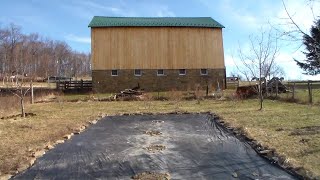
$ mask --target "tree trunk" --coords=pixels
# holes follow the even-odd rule
[[[21,112],[21,117],[25,118],[25,114],[24,101],[23,97],[20,98]]]
[[[263,108],[263,98],[262,87],[262,83],[260,79],[259,86],[259,95],[260,105],[260,109],[258,110],[262,110]]]
[[[260,105],[260,109],[258,110],[262,110],[263,108],[263,101],[262,86],[262,80],[261,82],[262,74],[262,69],[261,58],[259,61],[259,95]]]
[[[31,104],[34,104],[34,92],[33,88],[33,84],[32,80],[30,84],[31,96]]]

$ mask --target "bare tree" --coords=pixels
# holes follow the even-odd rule
[[[36,77],[43,77],[65,75],[63,76],[84,75],[90,75],[90,54],[73,51],[67,43],[62,41],[55,41],[41,37],[38,33],[33,33],[28,35],[21,33],[21,27],[12,24],[5,28],[0,28],[0,76],[5,78],[12,74],[12,72],[17,72],[21,73],[21,68],[24,67],[26,68],[27,73]],[[28,59],[28,67],[25,66],[27,61]],[[19,46],[25,47],[23,49]],[[4,78],[3,83],[4,85]]]
[[[279,51],[278,40],[271,30],[267,32],[263,31],[260,35],[256,36],[249,36],[249,49],[245,50],[239,47],[238,52],[238,57],[240,61],[240,64],[236,64],[239,71],[241,73],[248,79],[254,77],[259,77],[259,82],[258,89],[260,104],[260,110],[264,109],[263,108],[263,88],[262,79],[267,77],[272,71],[270,70],[276,70],[275,66],[277,65],[275,61]]]
[[[316,75],[320,73],[319,62],[320,53],[319,49],[320,41],[319,35],[320,29],[320,16],[316,17],[315,13],[314,8],[315,3],[320,3],[320,1],[318,0],[307,0],[310,11],[312,14],[312,19],[314,23],[314,25],[312,26],[310,31],[303,30],[304,28],[300,25],[297,22],[294,18],[294,17],[289,11],[286,4],[285,4],[284,0],[282,0],[282,3],[287,16],[287,26],[291,27],[291,29],[289,30],[285,30],[282,34],[284,35],[283,36],[287,37],[287,40],[299,42],[300,45],[298,49],[303,45],[305,45],[307,51],[310,51],[308,52],[304,52],[302,53],[306,55],[306,60],[301,61],[296,59],[294,59],[298,66],[305,71],[304,74],[312,75]]]
[[[16,96],[19,98],[21,113],[21,117],[25,117],[26,116],[25,109],[25,101],[24,103],[26,95],[29,92],[30,88],[31,87],[25,88],[24,84],[25,85],[24,79],[23,77],[19,80],[18,81],[18,83],[14,85],[10,91]],[[19,78],[17,77],[18,80]]]
[[[4,86],[7,85],[7,88],[16,96],[20,99],[21,113],[24,118],[25,114],[25,110],[24,101],[26,96],[30,89],[27,83],[37,77],[57,76],[65,76],[90,75],[90,54],[82,53],[72,50],[70,46],[66,42],[60,41],[55,41],[42,37],[36,33],[28,34],[23,34],[21,29],[22,28],[11,23],[8,27],[2,28],[0,26],[0,77],[3,77],[2,82]],[[11,76],[11,80],[16,82],[9,83],[9,76]]]
[[[302,44],[303,36],[307,35],[308,37],[309,33],[309,32],[305,30],[304,29],[301,24],[300,24],[295,20],[294,13],[290,13],[287,5],[284,0],[282,0],[282,4],[285,11],[287,17],[281,19],[284,21],[284,22],[275,26],[272,26],[279,32],[280,37],[284,38],[284,40],[291,41],[300,42],[301,46]],[[314,4],[316,3],[320,3],[320,0],[304,0],[306,1],[306,5],[308,6],[313,17],[312,18],[313,21],[317,21],[317,18],[314,12]]]

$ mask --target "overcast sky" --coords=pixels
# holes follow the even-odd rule
[[[36,32],[46,37],[57,40],[64,40],[74,49],[78,51],[90,52],[90,29],[87,27],[93,16],[123,16],[166,17],[211,17],[222,24],[226,27],[223,31],[225,54],[225,59],[227,70],[227,76],[232,71],[236,70],[233,62],[237,62],[237,50],[239,46],[245,49],[248,47],[249,35],[258,35],[262,28],[265,29],[271,24],[277,24],[284,21],[285,13],[281,0],[173,0],[102,0],[50,0],[2,0],[0,8],[0,26],[5,27],[10,23],[14,23],[22,27],[24,33]],[[304,57],[300,52],[303,48],[297,51],[296,48],[290,47],[286,45],[282,48],[277,60],[285,70],[287,79],[320,79],[320,76],[316,77],[311,77],[302,75],[302,71],[297,67],[292,58],[303,59]],[[308,0],[285,0],[289,11],[297,22],[307,32],[314,20],[312,12],[308,4]],[[314,4],[315,16],[320,15],[320,4]]]

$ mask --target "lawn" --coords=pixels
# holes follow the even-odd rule
[[[168,112],[177,111],[200,112],[210,111],[216,113],[232,126],[244,129],[248,135],[256,140],[263,145],[276,149],[277,152],[287,157],[287,161],[296,167],[302,166],[317,176],[320,176],[320,119],[319,106],[312,106],[267,100],[265,102],[265,109],[257,112],[258,106],[257,100],[232,101],[228,100],[216,100],[188,101],[174,100],[176,101],[126,101],[108,102],[86,101],[68,102],[57,100],[70,97],[63,97],[50,103],[40,103],[27,106],[27,111],[37,115],[23,119],[19,117],[12,119],[0,119],[0,173],[5,174],[10,173],[14,174],[17,169],[21,170],[24,169],[31,159],[30,155],[33,151],[42,149],[46,146],[48,142],[54,142],[73,132],[84,124],[97,118],[101,113],[111,115],[126,113],[145,112]]]
[[[309,103],[309,93],[307,89],[296,89],[295,92],[295,96],[294,98],[295,102],[307,104]],[[312,92],[312,100],[313,104],[320,104],[320,89],[313,89]],[[280,94],[280,97],[283,99],[292,100],[292,92],[288,93]]]

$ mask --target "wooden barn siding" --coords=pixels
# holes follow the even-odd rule
[[[164,27],[113,27],[111,28],[92,28],[92,42],[93,70],[116,69],[183,69],[218,68],[225,68],[222,35],[222,30],[218,28],[194,28],[178,27],[180,28]]]

